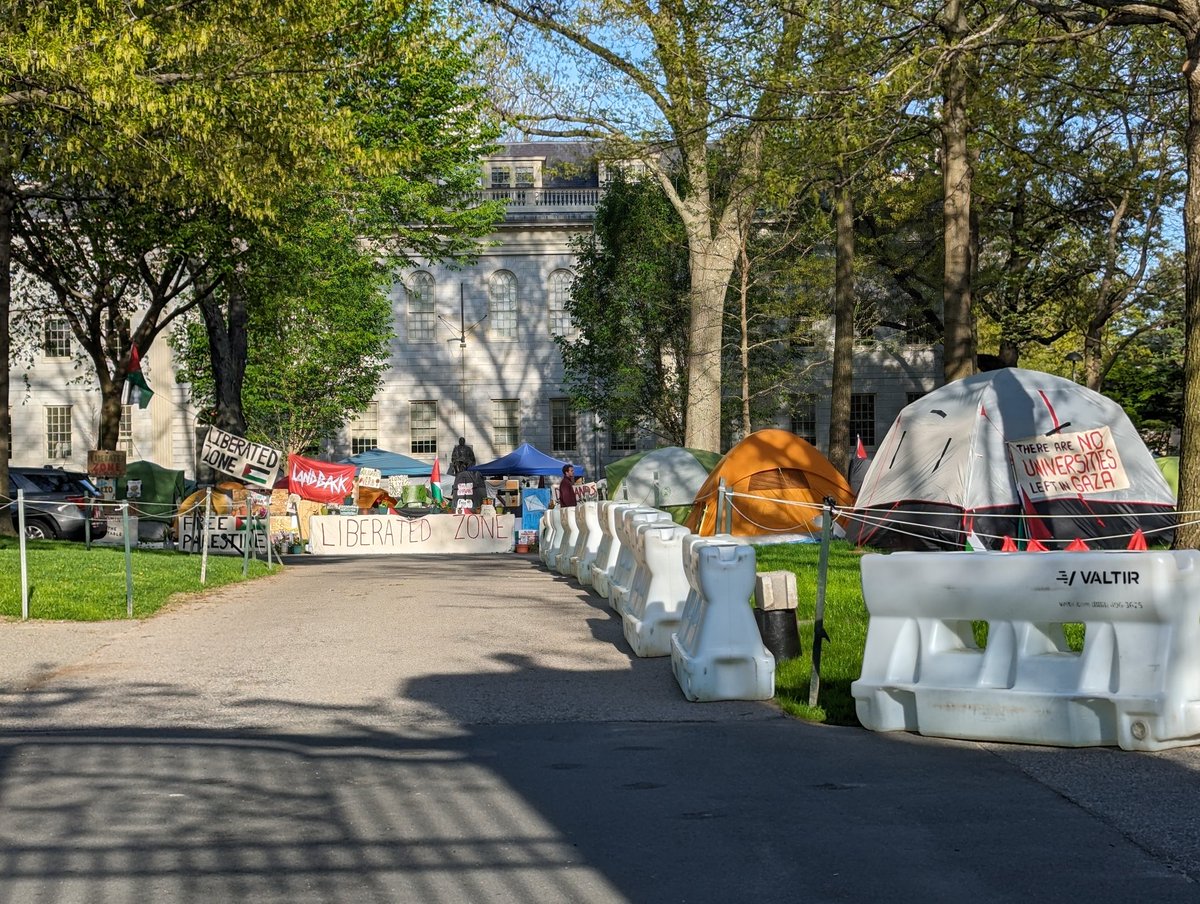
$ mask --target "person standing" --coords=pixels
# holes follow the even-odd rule
[[[577,502],[573,464],[566,464],[562,470],[563,476],[559,486],[559,505],[562,507],[574,507]]]
[[[466,444],[465,437],[458,437],[458,443],[451,451],[449,471],[451,475],[456,475],[461,472],[471,469],[477,462],[472,448]]]

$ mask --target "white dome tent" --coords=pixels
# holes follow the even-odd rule
[[[903,409],[874,455],[857,500],[849,536],[859,544],[899,549],[961,549],[972,532],[989,548],[999,548],[1004,537],[1036,539],[1053,548],[1080,538],[1094,548],[1124,548],[1136,529],[1162,537],[1174,526],[1174,499],[1153,458],[1122,408],[1111,400],[1069,380],[1042,372],[1010,368],[980,374],[942,386]]]

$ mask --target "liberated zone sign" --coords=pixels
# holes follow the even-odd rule
[[[277,478],[282,455],[279,451],[210,426],[202,448],[201,463],[218,471],[234,476],[246,483],[262,487],[272,488]]]
[[[1032,500],[1095,494],[1129,488],[1130,484],[1109,427],[1105,426],[1083,432],[1057,434],[1008,443],[1018,489]]]
[[[496,553],[512,551],[515,515],[440,514],[411,519],[393,516],[311,516],[310,521],[310,548],[314,555],[376,555],[445,553],[452,554]]]

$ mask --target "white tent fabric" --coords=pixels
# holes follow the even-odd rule
[[[655,506],[689,505],[708,477],[709,470],[687,449],[676,446],[656,449],[646,454],[638,460],[616,488],[610,487],[611,499]]]
[[[1173,498],[1152,457],[1124,410],[1111,400],[1069,380],[1042,372],[1012,368],[978,374],[943,386],[904,408],[878,447],[857,498],[856,511],[871,510],[875,513],[901,505],[917,512],[922,504],[948,507],[965,514],[993,512],[1038,502],[1038,508],[1072,506],[1079,513],[1145,508],[1161,513],[1173,508]],[[1106,438],[1099,452],[1091,452],[1093,437]],[[1104,455],[1103,467],[1093,467],[1092,455]],[[868,526],[862,530],[862,542],[871,542]]]

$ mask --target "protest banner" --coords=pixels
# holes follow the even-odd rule
[[[250,442],[246,439],[210,426],[201,450],[201,463],[218,471],[232,476],[246,483],[270,489],[277,479],[283,453],[270,447]]]
[[[1080,432],[1051,434],[1008,443],[1018,490],[1032,500],[1091,495],[1129,488],[1130,483],[1109,427],[1104,426]]]

